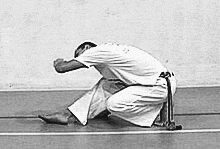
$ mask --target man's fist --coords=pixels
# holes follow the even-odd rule
[[[53,65],[55,68],[60,64],[64,62],[64,59],[59,58],[55,60],[53,64]]]
[[[59,58],[60,59],[55,60],[53,65],[54,65],[55,70],[59,73],[64,73],[63,68],[63,67],[65,63],[65,61],[64,60]]]

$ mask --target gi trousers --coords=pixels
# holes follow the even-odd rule
[[[110,111],[111,115],[119,117],[136,125],[140,126],[151,127],[154,121],[162,108],[164,102],[166,102],[168,93],[166,80],[163,78],[158,78],[155,85],[133,85],[125,87],[118,82],[105,79],[106,78],[101,78],[96,85],[77,100],[71,105],[68,108],[83,125],[86,125],[88,119],[92,119],[106,109]],[[173,95],[176,89],[176,81],[173,75],[170,80],[171,80],[171,85]]]

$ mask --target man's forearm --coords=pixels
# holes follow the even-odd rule
[[[86,66],[79,62],[75,60],[71,60],[69,61],[64,61],[60,63],[59,63],[55,66],[55,70],[59,73],[64,73],[66,72],[75,70],[81,68],[86,68]]]
[[[67,67],[69,67],[66,61],[62,61],[64,62],[58,64],[55,66],[55,70],[59,73],[64,73],[68,71],[69,70],[70,72],[70,68]]]

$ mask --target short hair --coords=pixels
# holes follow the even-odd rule
[[[78,57],[77,51],[79,50],[77,49],[84,49],[86,45],[88,45],[92,47],[94,47],[98,46],[94,43],[90,42],[83,42],[83,43],[79,45],[75,51],[75,55],[74,56],[75,58]]]
[[[85,42],[81,44],[76,48],[78,49],[83,48],[81,49],[85,48],[86,45],[88,45],[92,47],[96,47],[97,45],[95,43],[89,42]]]

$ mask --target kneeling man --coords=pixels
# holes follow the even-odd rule
[[[97,45],[91,42],[83,42],[75,51],[75,58],[69,61],[65,61],[62,59],[58,59],[54,61],[55,70],[59,73],[63,73],[83,68],[95,67],[98,72],[103,76],[94,87],[87,92],[67,108],[64,112],[60,112],[47,115],[39,115],[39,117],[48,123],[68,124],[68,119],[73,115],[81,124],[86,125],[88,120],[96,117],[103,113],[113,115],[119,117],[136,125],[141,126],[151,127],[156,118],[163,106],[163,103],[166,102],[168,92],[166,79],[162,78],[160,73],[168,71],[161,63],[148,53],[142,50],[132,46],[107,43],[108,44]],[[173,75],[171,77],[171,83],[172,93],[174,94],[176,87],[176,81]]]

